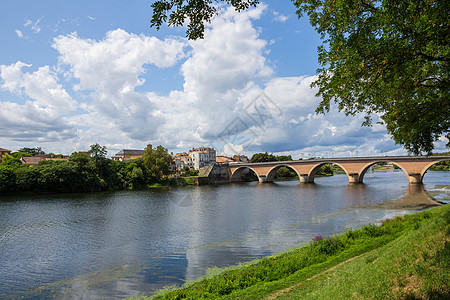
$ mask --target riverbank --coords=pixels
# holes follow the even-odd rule
[[[432,209],[383,221],[380,226],[368,225],[356,230],[350,230],[342,234],[330,237],[316,236],[307,246],[277,255],[261,259],[250,265],[227,270],[217,275],[202,279],[182,289],[172,290],[154,298],[158,299],[195,299],[200,298],[219,299],[298,299],[302,298],[315,299],[348,298],[365,299],[369,298],[378,299],[448,299],[450,290],[448,270],[450,266],[450,205],[444,205]],[[135,299],[149,299],[143,296]]]

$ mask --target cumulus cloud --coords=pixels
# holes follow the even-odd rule
[[[23,94],[27,97],[31,98],[35,104],[45,107],[50,107],[61,114],[72,113],[77,107],[77,103],[58,82],[58,78],[56,73],[50,70],[49,66],[40,67],[37,71],[31,73],[22,71],[22,68],[27,67],[31,67],[31,65],[18,61],[17,63],[10,65],[0,65],[0,77],[2,80],[1,88],[5,89],[14,94]]]
[[[20,61],[11,65],[1,65],[0,70],[1,88],[10,92],[11,94],[21,96],[25,102],[21,104],[1,99],[0,122],[0,127],[2,130],[2,136],[15,140],[25,141],[35,139],[42,141],[59,141],[76,136],[72,126],[66,116],[74,112],[77,107],[77,102],[69,95],[58,81],[57,75],[48,66],[40,67],[36,72],[23,72],[23,68],[31,67],[31,65]]]
[[[55,38],[53,46],[60,54],[59,61],[61,67],[68,67],[67,72],[78,82],[74,89],[89,91],[93,101],[90,107],[96,114],[109,118],[112,122],[113,127],[127,134],[132,139],[141,140],[148,140],[155,137],[158,127],[164,121],[155,114],[156,108],[152,101],[145,94],[136,92],[135,88],[143,85],[145,81],[142,76],[145,72],[145,65],[152,64],[160,68],[173,66],[176,62],[184,57],[185,42],[177,38],[169,38],[162,40],[148,36],[132,34],[120,29],[107,32],[105,39],[99,41],[81,38],[75,33],[68,36],[60,36]]]
[[[144,79],[138,77],[145,72],[144,65],[153,64],[160,68],[171,66],[184,56],[183,49],[184,43],[178,39],[172,38],[162,40],[152,37],[141,35],[130,34],[121,29],[107,32],[105,39],[101,41],[79,38],[76,33],[66,36],[60,36],[54,39],[53,47],[60,53],[59,60],[61,64],[70,66],[70,71],[75,78],[79,80],[81,89],[99,90],[110,93],[116,93],[130,90],[144,83]]]
[[[189,42],[191,49],[191,56],[183,63],[181,70],[184,80],[183,91],[172,92],[168,97],[157,97],[150,95],[161,108],[160,113],[167,121],[161,129],[161,137],[172,137],[171,141],[167,141],[169,146],[179,148],[186,145],[193,146],[200,143],[205,144],[210,143],[221,132],[234,116],[234,112],[242,106],[239,99],[240,95],[247,89],[258,81],[269,79],[274,73],[263,54],[268,43],[259,37],[260,33],[252,24],[252,20],[259,19],[266,7],[261,5],[254,9],[246,12],[236,13],[233,9],[229,9],[214,19],[210,25],[206,28],[205,39]]]
[[[22,81],[22,75],[23,77],[22,68],[25,67],[31,67],[31,64],[26,64],[20,61],[19,61],[14,64],[10,65],[0,65],[0,77],[3,81],[0,88],[7,90],[11,93],[19,93]]]

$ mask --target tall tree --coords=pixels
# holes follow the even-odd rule
[[[92,156],[94,160],[97,164],[100,160],[102,160],[106,158],[107,150],[106,146],[102,146],[97,143],[92,145],[91,144],[89,152],[91,153],[91,158]]]
[[[167,149],[160,145],[156,147],[149,146],[145,148],[145,153],[142,158],[146,169],[148,178],[150,182],[159,182],[165,176],[169,174],[169,167],[173,159],[171,154],[169,154]]]
[[[445,134],[450,141],[450,94],[449,90],[450,52],[450,6],[447,1],[431,0],[412,0],[406,1],[388,0],[293,0],[298,16],[308,15],[310,21],[324,41],[318,49],[319,62],[321,66],[318,70],[318,79],[311,85],[318,88],[318,96],[323,98],[316,112],[327,113],[332,102],[336,102],[339,110],[348,115],[354,115],[361,112],[366,113],[366,119],[363,125],[371,125],[371,114],[378,113],[396,143],[401,144],[409,151],[416,154],[424,152],[430,153],[434,147],[433,142],[439,137]],[[158,28],[167,21],[169,25],[181,26],[185,19],[189,20],[187,35],[190,39],[203,38],[204,22],[209,22],[216,12],[215,7],[210,0],[169,1],[163,0],[154,2],[152,25]],[[234,6],[238,11],[256,5],[259,1],[231,1],[221,0]]]

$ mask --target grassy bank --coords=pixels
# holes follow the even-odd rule
[[[281,299],[410,299],[448,299],[450,295],[450,206],[446,205],[425,211],[384,221],[380,226],[368,225],[356,230],[350,230],[342,234],[325,238],[317,235],[307,246],[275,256],[264,258],[251,265],[223,272],[218,275],[202,279],[182,289],[172,290],[154,298],[159,299]]]

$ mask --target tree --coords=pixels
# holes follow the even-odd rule
[[[250,160],[251,163],[266,162],[271,162],[279,160],[277,158],[277,157],[272,154],[268,154],[267,150],[265,153],[258,153],[254,154]]]
[[[386,0],[293,0],[298,16],[308,15],[310,22],[323,39],[323,44],[318,49],[318,59],[321,66],[318,70],[318,79],[311,85],[318,88],[317,96],[323,97],[316,113],[325,113],[329,111],[332,102],[337,103],[338,109],[348,115],[354,115],[362,112],[366,114],[364,125],[370,126],[372,122],[371,115],[375,113],[380,115],[383,122],[397,144],[402,144],[409,151],[415,154],[425,152],[429,154],[434,147],[433,142],[439,137],[445,134],[450,141],[450,94],[449,90],[450,32],[449,16],[450,6],[446,1],[432,0],[412,0],[408,1]],[[206,0],[180,1],[157,1],[152,5],[153,13],[152,26],[159,28],[163,22],[167,21],[169,25],[179,26],[189,17],[187,34],[190,39],[203,38],[204,22],[209,22],[216,12],[211,2]],[[258,1],[221,1],[233,4],[238,11],[256,5]],[[191,15],[199,11],[195,18]]]
[[[21,158],[16,157],[13,155],[6,154],[2,157],[2,162],[1,160],[0,165],[9,166],[15,168],[21,167],[23,165],[21,160],[19,159]]]
[[[275,157],[277,158],[277,161],[291,161],[293,160],[291,155],[283,155]]]
[[[16,152],[20,152],[28,154],[32,156],[40,155],[44,155],[45,153],[42,149],[41,147],[29,148],[25,147],[20,149]]]
[[[91,155],[96,163],[106,158],[107,150],[106,151],[106,146],[102,146],[97,143],[90,146],[90,148],[89,153],[90,151]]]
[[[188,20],[186,34],[189,39],[193,39],[204,38],[204,22],[210,22],[213,16],[217,15],[217,10],[212,0],[160,0],[154,2],[151,6],[153,9],[153,14],[150,25],[155,27],[159,30],[162,24],[166,22],[170,26],[184,26],[186,20]],[[221,0],[231,5],[238,11],[245,10],[252,6],[256,6],[259,2],[258,0]]]
[[[145,148],[145,152],[142,158],[147,172],[148,180],[151,182],[159,182],[165,176],[169,174],[169,167],[173,159],[171,154],[169,154],[167,149],[160,145],[156,147],[157,148],[149,146]]]

